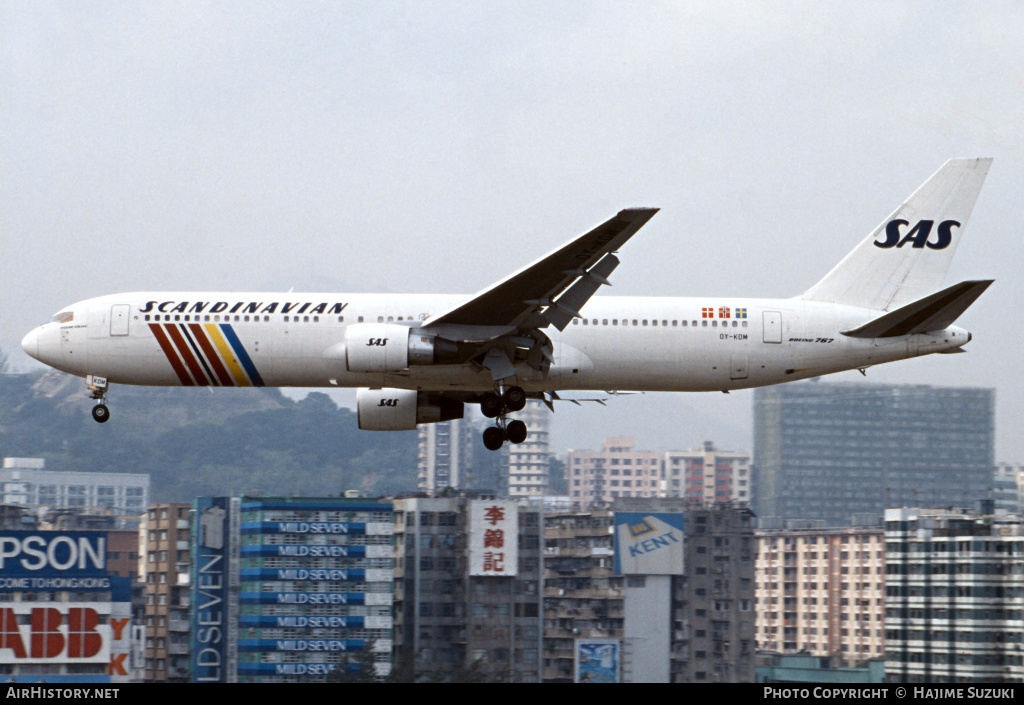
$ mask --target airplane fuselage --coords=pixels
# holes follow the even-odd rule
[[[350,372],[346,366],[345,328],[356,323],[392,323],[416,328],[433,314],[466,299],[459,295],[214,293],[165,293],[143,292],[100,297],[76,303],[30,333],[23,345],[37,359],[69,374],[104,377],[109,383],[174,386],[377,387],[448,392],[486,392],[495,388],[492,373],[475,363],[409,366],[398,372]],[[769,385],[933,353],[955,351],[969,340],[968,332],[955,326],[931,333],[871,339],[851,337],[841,334],[877,317],[881,311],[800,299],[621,297],[593,297],[564,331],[550,330],[554,359],[545,374],[520,361],[510,382],[530,392],[569,390],[692,391],[724,391]],[[359,345],[387,345],[386,339],[370,339]]]

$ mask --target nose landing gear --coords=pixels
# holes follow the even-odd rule
[[[108,421],[110,417],[110,413],[105,401],[105,395],[108,389],[108,383],[106,378],[90,375],[86,378],[90,394],[90,398],[97,401],[91,412],[94,420],[99,423],[104,423]]]
[[[506,388],[502,394],[491,392],[484,394],[480,401],[481,411],[486,418],[497,418],[496,425],[485,429],[483,433],[484,446],[489,450],[495,451],[500,449],[506,440],[514,444],[519,444],[525,441],[528,434],[526,424],[520,420],[508,421],[506,417],[509,412],[521,411],[525,407],[527,398],[526,392],[520,387],[515,386]]]

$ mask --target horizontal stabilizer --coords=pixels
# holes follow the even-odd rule
[[[979,280],[962,282],[903,306],[852,330],[842,331],[843,335],[859,338],[887,338],[942,330],[953,324],[960,315],[992,284],[994,280]]]

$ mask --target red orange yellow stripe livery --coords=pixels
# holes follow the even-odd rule
[[[263,381],[250,357],[231,326],[227,324],[214,324],[150,323],[149,327],[183,386],[263,386]]]

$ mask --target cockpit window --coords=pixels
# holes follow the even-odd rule
[[[51,319],[51,322],[66,323],[73,321],[74,315],[72,311],[65,311],[57,314]]]

